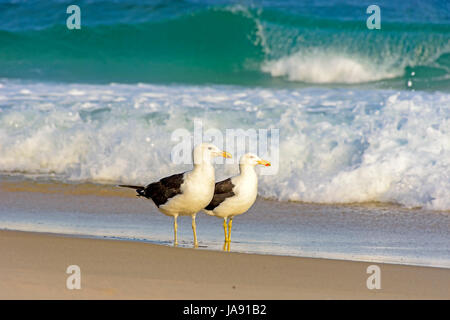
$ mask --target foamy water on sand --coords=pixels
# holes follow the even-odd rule
[[[273,164],[280,168],[277,174],[261,177],[259,192],[261,196],[272,199],[324,203],[382,202],[399,204],[409,208],[421,207],[437,210],[450,210],[450,94],[443,92],[426,92],[348,89],[281,89],[232,87],[228,86],[132,85],[115,84],[97,85],[26,83],[20,81],[2,80],[0,90],[0,170],[4,173],[18,173],[65,181],[144,184],[190,168],[171,163],[171,150],[179,141],[171,140],[172,133],[179,128],[193,131],[194,120],[202,120],[205,129],[214,128],[223,132],[227,129],[280,129],[279,162]],[[218,166],[218,179],[237,173],[237,165]]]

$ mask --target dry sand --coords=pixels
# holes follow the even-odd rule
[[[367,275],[366,270],[371,263],[278,256],[220,252],[185,248],[176,248],[139,242],[134,242],[70,237],[46,234],[6,231],[0,231],[0,299],[7,299],[411,299],[450,299],[450,269],[383,264],[379,264],[382,276],[380,290],[368,290],[366,286]],[[81,290],[68,290],[66,286],[66,268],[70,265],[78,265],[81,269]]]

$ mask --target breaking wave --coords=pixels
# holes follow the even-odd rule
[[[190,168],[170,162],[171,148],[179,142],[171,140],[171,135],[176,129],[183,128],[192,131],[194,119],[202,120],[206,129],[215,128],[224,132],[227,128],[257,129],[280,128],[279,159],[268,159],[277,162],[278,172],[274,175],[261,176],[259,195],[269,198],[320,203],[343,203],[376,201],[397,203],[409,207],[422,207],[439,210],[450,210],[450,94],[440,92],[431,93],[409,91],[334,89],[273,89],[220,86],[183,86],[110,84],[106,85],[31,83],[21,81],[3,80],[0,84],[0,169],[2,173],[42,177],[66,181],[89,181],[107,183],[145,183]],[[217,179],[237,173],[237,165],[217,166]]]

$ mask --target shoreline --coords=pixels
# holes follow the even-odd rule
[[[136,198],[136,193],[127,189],[118,187],[122,182],[113,183],[109,181],[105,182],[77,181],[73,182],[61,180],[43,179],[36,180],[25,176],[17,176],[5,174],[0,174],[0,190],[7,192],[26,192],[52,194],[62,194],[83,196],[84,195],[90,195],[108,197]],[[276,202],[285,204],[319,206],[333,206],[345,208],[359,207],[372,208],[394,208],[406,210],[420,210],[440,212],[450,212],[450,210],[429,210],[421,208],[407,208],[392,202],[380,202],[376,201],[364,202],[338,203],[321,203],[298,201],[289,200],[281,201],[274,198],[263,198],[258,195],[258,198],[268,202]]]
[[[199,250],[188,248],[177,248],[142,242],[81,238],[36,233],[0,230],[0,253],[2,257],[0,264],[0,299],[235,299],[450,299],[450,269],[376,263],[381,269],[381,290],[368,290],[365,283],[370,275],[365,271],[371,263],[317,258],[308,258]],[[80,266],[82,279],[82,290],[68,290],[65,286],[67,277],[66,268],[75,264]]]
[[[70,195],[79,196],[91,195],[105,197],[136,198],[136,194],[133,190],[117,187],[124,182],[101,181],[97,182],[87,181],[74,181],[58,180],[46,178],[39,178],[37,179],[25,176],[18,176],[5,173],[0,173],[0,190],[4,192],[21,192]],[[258,199],[268,202],[274,202],[286,205],[301,205],[322,207],[331,206],[343,208],[380,208],[393,209],[405,211],[422,211],[436,213],[450,214],[450,210],[440,210],[428,209],[421,207],[406,207],[394,202],[383,202],[377,201],[338,203],[294,201],[295,200],[278,200],[274,198],[265,198],[258,195]]]
[[[448,270],[450,270],[450,267],[446,265],[428,264],[417,262],[405,261],[407,262],[395,261],[390,261],[372,260],[361,258],[349,258],[348,256],[338,257],[338,254],[326,256],[314,256],[310,255],[300,256],[293,254],[280,254],[265,252],[254,252],[250,250],[248,251],[231,251],[235,253],[277,257],[291,257],[303,259],[314,259],[338,261],[343,261],[372,264],[384,264],[415,267],[434,268]],[[24,230],[20,230],[4,228],[0,228],[0,232],[8,232],[29,233],[39,235],[81,239],[100,240],[124,242],[149,244],[152,245],[166,247],[173,247],[172,241],[153,240],[149,239],[113,236],[109,236],[85,234],[66,233],[45,231]],[[217,248],[210,248],[205,245],[201,245],[195,250],[204,251],[222,252],[224,250],[220,250]],[[180,244],[176,247],[184,249],[193,249],[192,244],[189,240],[178,243]]]
[[[449,214],[406,209],[395,206],[384,206],[377,204],[340,206],[269,201],[259,198],[251,210],[236,221],[231,249],[235,252],[269,255],[317,258],[362,262],[450,268],[448,257],[448,230],[444,228],[448,223]],[[56,181],[43,181],[23,180],[11,177],[0,181],[0,230],[8,230],[97,239],[107,239],[165,245],[172,245],[172,221],[159,213],[151,202],[135,198],[135,192],[115,186],[85,183],[79,184],[67,184]],[[221,225],[215,217],[201,216],[198,227],[201,250],[221,252],[223,243]],[[190,247],[192,238],[190,219],[180,219],[180,247]],[[424,240],[433,244],[424,247]],[[366,239],[368,232],[373,237]]]

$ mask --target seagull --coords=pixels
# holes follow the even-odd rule
[[[223,225],[225,237],[224,248],[226,244],[229,252],[231,237],[232,220],[234,216],[242,214],[249,210],[256,200],[258,179],[255,170],[255,165],[271,166],[270,162],[262,159],[256,155],[251,153],[246,153],[240,159],[240,174],[238,175],[216,183],[213,197],[210,203],[206,206],[204,210],[207,214],[224,219]],[[228,225],[228,233],[227,230],[227,219],[230,218]]]
[[[153,200],[159,211],[166,215],[174,217],[174,246],[178,246],[177,235],[177,219],[179,215],[192,217],[192,226],[194,237],[194,247],[198,247],[195,218],[197,213],[208,205],[212,199],[214,194],[215,171],[211,162],[214,157],[222,156],[225,158],[232,158],[229,153],[221,150],[214,145],[209,143],[202,143],[194,148],[193,153],[194,168],[190,171],[169,176],[162,179],[156,182],[151,183],[146,186],[120,185],[120,187],[125,187],[135,189],[138,196]]]

